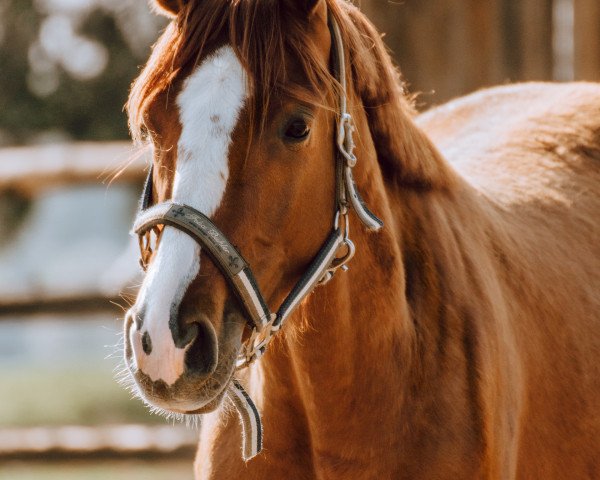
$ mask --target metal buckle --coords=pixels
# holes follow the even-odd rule
[[[345,247],[346,251],[342,255],[335,258],[333,260],[319,281],[317,285],[324,285],[330,281],[338,270],[346,271],[350,268],[347,265],[354,255],[356,250],[354,243],[350,240],[349,235],[350,228],[348,211],[345,207],[343,210],[338,210],[335,217],[334,224],[334,228],[336,229],[340,228],[340,218],[344,218],[343,229],[343,242],[341,243],[337,253],[341,252]]]
[[[341,257],[336,257],[329,266],[317,284],[321,286],[327,284],[333,277],[338,270],[347,271],[349,268],[347,264],[353,257],[355,253],[355,244],[348,238],[343,241],[339,249],[346,248],[345,254]]]
[[[276,333],[279,331],[281,325],[273,326],[278,316],[274,313],[271,313],[270,319],[260,331],[255,328],[253,328],[250,336],[242,346],[240,353],[236,362],[236,371],[247,367],[264,355],[267,347]]]

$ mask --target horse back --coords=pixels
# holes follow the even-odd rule
[[[516,257],[520,248],[527,251],[522,263],[529,267],[536,257],[548,265],[561,264],[563,274],[571,274],[574,283],[594,284],[600,292],[600,164],[600,84],[590,83],[551,84],[547,83],[526,83],[483,90],[431,110],[418,117],[417,121],[455,169],[487,202],[488,211],[499,227],[512,237]],[[527,250],[533,245],[537,254]]]
[[[561,184],[569,177],[578,177],[575,182],[587,184],[586,193],[597,200],[600,188],[597,181],[600,174],[600,83],[524,83],[483,90],[432,109],[417,117],[417,122],[427,133],[448,161],[473,185],[507,203],[518,203],[534,198],[542,199],[552,190],[558,191],[562,188],[567,194],[569,185]]]
[[[513,383],[518,386],[521,423],[517,428],[520,446],[519,477],[532,478],[533,472],[560,472],[567,479],[575,470],[579,479],[585,470],[593,479],[600,475],[600,465],[588,462],[600,451],[600,224],[600,84],[583,83],[561,84],[532,83],[500,87],[481,91],[433,109],[419,116],[417,122],[456,170],[475,190],[483,209],[492,220],[490,256],[495,272],[489,272],[499,284],[497,302],[503,305],[503,329],[509,339]],[[551,458],[547,452],[561,452],[562,457]]]

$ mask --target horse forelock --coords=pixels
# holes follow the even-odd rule
[[[226,43],[230,44],[245,69],[251,95],[246,104],[251,128],[260,131],[264,125],[266,114],[275,95],[287,95],[307,103],[323,105],[326,97],[337,98],[338,84],[329,68],[322,60],[321,46],[315,42],[308,25],[307,18],[292,14],[283,3],[271,0],[206,0],[202,2],[188,2],[166,29],[154,47],[151,57],[132,87],[127,105],[130,129],[134,140],[142,141],[146,123],[146,115],[152,102],[160,94],[169,90],[176,79],[189,72],[205,57],[221,45]],[[327,0],[330,14],[337,18],[346,37],[345,8],[335,0]],[[289,66],[293,64],[303,77],[301,83],[291,81]]]

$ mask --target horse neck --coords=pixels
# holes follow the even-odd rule
[[[467,187],[456,176],[425,135],[417,128],[405,104],[386,105],[376,114],[355,113],[359,133],[357,183],[369,205],[383,218],[386,227],[376,234],[365,231],[356,217],[352,216],[352,238],[358,250],[347,273],[339,272],[327,286],[317,288],[302,306],[286,329],[284,341],[262,360],[266,376],[263,388],[266,402],[296,408],[288,414],[297,419],[300,437],[308,437],[316,468],[328,470],[341,461],[339,445],[344,444],[345,460],[352,459],[359,472],[361,465],[372,464],[372,452],[364,445],[387,445],[395,455],[378,460],[383,473],[396,461],[403,441],[398,429],[407,425],[406,416],[416,398],[412,390],[416,384],[423,384],[425,371],[434,369],[435,358],[427,358],[428,342],[438,336],[437,314],[448,307],[449,298],[438,291],[427,293],[428,284],[438,285],[436,266],[444,263],[448,254],[442,251],[440,261],[434,248],[421,248],[420,244],[444,235],[458,235],[457,230],[448,232],[442,221],[456,209],[469,208],[465,199],[472,197]],[[421,325],[415,326],[414,309],[427,318],[420,318]],[[464,193],[459,206],[453,199],[458,197],[458,192]],[[393,172],[386,171],[396,164]]]
[[[464,358],[449,359],[445,353],[462,349],[475,356],[476,335],[472,320],[482,312],[470,311],[466,292],[477,292],[483,299],[487,293],[476,289],[487,282],[474,276],[469,270],[470,248],[465,239],[478,237],[484,245],[487,230],[492,228],[493,211],[454,171],[414,121],[414,112],[399,83],[393,83],[392,65],[378,37],[363,24],[358,27],[374,38],[375,50],[362,58],[377,58],[378,71],[358,73],[351,105],[357,129],[357,153],[356,182],[368,205],[384,220],[385,228],[376,234],[364,230],[356,216],[352,216],[352,236],[358,250],[347,273],[340,272],[327,286],[318,288],[305,302],[285,330],[284,339],[263,360],[265,405],[288,405],[300,443],[306,446],[316,469],[335,472],[336,466],[347,465],[349,477],[360,478],[367,464],[374,479],[373,455],[377,455],[377,464],[383,478],[401,462],[399,451],[417,458],[422,452],[409,450],[415,439],[401,433],[414,435],[429,424],[418,412],[422,412],[425,404],[469,409],[469,401],[447,396],[465,387],[451,369],[464,369]],[[277,423],[288,425],[280,408],[270,427],[278,431]],[[430,387],[444,380],[453,386],[444,392]],[[477,382],[474,368],[468,370],[467,381]],[[389,456],[373,450],[384,444]],[[480,427],[466,421],[457,428]],[[282,436],[292,438],[290,429]]]
[[[283,437],[293,446],[298,457],[312,462],[315,471],[333,473],[341,460],[339,445],[343,445],[347,456],[348,478],[356,478],[350,469],[356,463],[357,471],[363,471],[369,460],[369,452],[364,445],[380,443],[387,432],[375,432],[372,427],[381,416],[381,409],[385,408],[390,420],[397,425],[401,415],[396,401],[402,394],[396,386],[407,383],[405,365],[409,360],[413,335],[407,321],[408,315],[404,308],[402,289],[381,291],[386,281],[399,286],[403,278],[394,258],[387,272],[370,265],[369,255],[360,255],[346,273],[339,272],[327,286],[318,288],[300,308],[285,329],[281,340],[274,344],[261,365],[264,375],[262,398],[265,415],[265,439],[269,443],[272,434],[279,443]],[[378,405],[372,416],[364,411],[366,405]],[[398,440],[390,435],[383,442],[392,446]],[[364,243],[357,239],[359,249]],[[305,446],[307,451],[300,451],[300,446]]]

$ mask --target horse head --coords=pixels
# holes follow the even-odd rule
[[[148,203],[160,204],[166,200],[191,207],[209,218],[239,250],[252,268],[267,305],[279,305],[313,260],[331,229],[336,207],[336,145],[340,85],[332,72],[330,55],[332,39],[328,17],[338,11],[324,0],[263,2],[184,1],[162,0],[157,5],[174,19],[155,48],[150,61],[134,85],[128,106],[132,131],[137,138],[144,136],[152,143],[154,153]],[[189,414],[209,412],[219,405],[232,378],[240,348],[250,334],[245,313],[213,257],[189,235],[172,226],[155,226],[156,246],[147,257],[147,271],[136,300],[125,320],[125,354],[127,365],[145,402],[165,411]]]

